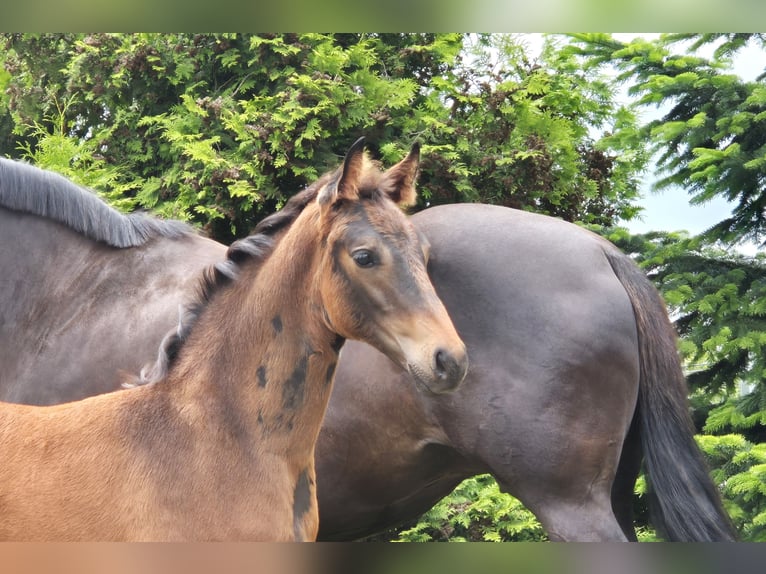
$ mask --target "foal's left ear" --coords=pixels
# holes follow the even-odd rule
[[[354,143],[346,154],[342,168],[339,177],[322,188],[317,197],[317,202],[323,206],[333,204],[337,199],[341,198],[353,200],[358,198],[358,191],[364,168],[365,158],[364,146],[365,140],[363,136]]]
[[[384,192],[396,203],[402,206],[410,206],[415,204],[417,199],[417,193],[415,189],[415,181],[417,177],[420,155],[420,144],[415,142],[407,156],[401,161],[384,172],[380,184],[380,189]]]

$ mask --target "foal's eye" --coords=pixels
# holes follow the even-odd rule
[[[374,256],[372,252],[366,249],[359,249],[352,254],[352,257],[356,264],[360,267],[366,268],[371,267],[375,264]]]

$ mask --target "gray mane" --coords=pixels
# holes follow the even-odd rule
[[[61,175],[35,167],[27,163],[0,158],[0,206],[12,210],[39,216],[56,221],[89,238],[119,248],[138,246],[157,236],[175,238],[194,232],[191,227],[182,222],[159,219],[139,213],[125,215],[112,208],[91,191],[77,185]]]

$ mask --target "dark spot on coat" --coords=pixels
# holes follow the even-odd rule
[[[272,325],[274,329],[274,331],[278,334],[282,332],[283,328],[283,326],[281,318],[278,314],[272,320]]]
[[[334,378],[334,376],[337,364],[334,360],[328,366],[326,374],[326,385],[327,385],[331,384]]]
[[[257,371],[258,385],[260,387],[265,387],[267,384],[266,371],[266,367],[264,366],[260,366]]]
[[[301,522],[305,514],[308,513],[312,505],[312,482],[309,476],[308,469],[304,469],[299,476],[295,486],[294,493],[293,512],[295,541],[304,541],[305,539]]]
[[[339,353],[345,342],[345,338],[337,334],[334,340],[331,345],[332,350],[337,353]]]
[[[307,374],[308,356],[303,356],[298,363],[290,376],[285,382],[283,386],[283,407],[286,409],[296,409],[303,403],[306,378]]]

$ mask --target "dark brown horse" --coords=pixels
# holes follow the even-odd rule
[[[53,406],[31,406],[0,402],[0,540],[315,540],[318,527],[313,451],[333,384],[339,352],[346,339],[357,339],[373,345],[432,392],[452,391],[464,378],[467,368],[466,350],[426,274],[425,251],[413,226],[394,202],[413,203],[418,150],[383,174],[368,161],[359,141],[349,152],[342,167],[303,192],[255,234],[230,246],[226,260],[216,264],[203,278],[199,298],[161,345],[160,357],[134,388]]]
[[[412,217],[430,243],[429,274],[468,348],[471,364],[465,383],[450,397],[430,397],[406,386],[407,375],[373,350],[354,342],[347,345],[339,366],[338,381],[318,444],[318,477],[332,476],[332,487],[320,488],[320,538],[343,539],[359,537],[424,511],[466,477],[483,471],[493,474],[503,490],[516,496],[538,517],[552,540],[634,540],[631,508],[633,489],[643,453],[658,502],[654,524],[672,540],[726,540],[735,537],[694,439],[675,336],[659,294],[638,268],[609,242],[578,227],[550,217],[485,205],[453,205],[431,208]],[[357,391],[360,381],[376,380],[360,401]],[[374,407],[377,416],[366,415]]]
[[[552,538],[574,540],[634,538],[630,509],[633,489],[643,452],[659,505],[654,521],[672,540],[728,540],[734,536],[693,438],[674,334],[659,295],[639,270],[609,243],[577,227],[555,219],[504,208],[479,205],[456,205],[427,209],[411,219],[430,241],[429,275],[468,348],[471,364],[463,386],[452,395],[434,396],[410,384],[408,375],[370,347],[350,341],[344,348],[333,393],[316,449],[321,540],[362,537],[417,516],[469,475],[491,471],[503,488],[521,499],[539,517]],[[59,209],[82,192],[62,178],[10,162],[0,162],[0,203],[13,210],[0,208],[0,397],[21,402],[48,404],[118,388],[118,377],[98,389],[82,385],[94,371],[137,371],[176,320],[178,305],[188,298],[188,278],[224,254],[224,246],[185,234],[154,219],[143,244],[125,249],[116,240],[137,222],[110,211],[98,201],[61,224],[57,211],[42,212],[30,198],[30,208],[18,207],[18,197],[60,195]],[[78,216],[98,223],[78,226]]]

